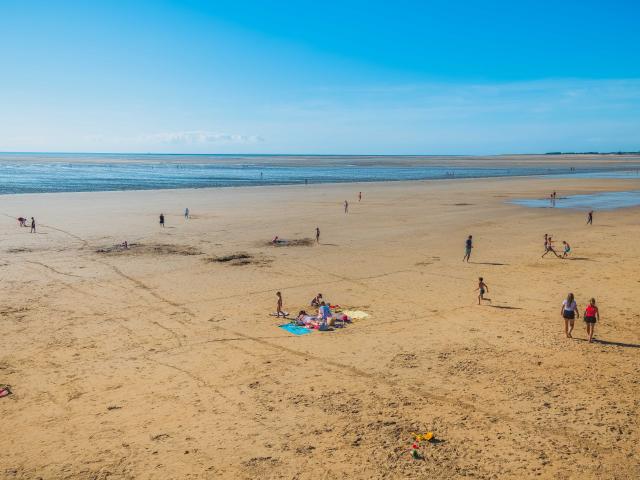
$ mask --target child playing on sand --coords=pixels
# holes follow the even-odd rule
[[[320,320],[321,324],[321,328],[326,328],[328,323],[327,323],[332,317],[331,310],[330,312],[330,308],[323,300],[320,304],[318,311],[318,319]]]
[[[18,217],[19,226],[22,227],[26,227],[26,223],[27,219],[24,217]]]
[[[564,250],[563,253],[562,258],[567,258],[570,252],[571,252],[571,248],[567,241],[563,241]]]
[[[572,338],[571,334],[574,327],[574,321],[577,316],[579,319],[578,307],[574,297],[574,293],[569,293],[567,297],[563,302],[561,309],[561,314],[564,319],[565,327],[565,334],[567,338]]]
[[[542,258],[548,254],[549,252],[553,253],[556,257],[560,257],[553,247],[552,242],[552,236],[547,234],[545,234],[545,251],[541,257]]]
[[[463,258],[463,263],[465,260],[469,262],[470,257],[473,246],[472,243],[472,235],[469,235],[465,243],[465,254]]]
[[[285,313],[282,309],[283,305],[283,301],[281,292],[280,291],[276,292],[277,299],[276,316],[277,317],[286,317]]]
[[[596,305],[596,300],[592,297],[589,304],[586,308],[584,313],[583,318],[586,324],[586,328],[589,339],[589,343],[593,342],[594,329],[596,322],[600,320],[598,307]]]
[[[477,291],[479,290],[478,301],[478,305],[480,305],[482,300],[487,300],[485,301],[491,302],[491,299],[487,298],[484,297],[485,292],[489,294],[489,289],[486,283],[484,282],[483,277],[479,277],[479,281],[478,288],[476,288],[476,292]]]

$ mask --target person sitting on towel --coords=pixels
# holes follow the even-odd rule
[[[323,297],[321,293],[318,293],[316,297],[313,298],[311,302],[311,306],[318,307],[320,306],[323,301]]]

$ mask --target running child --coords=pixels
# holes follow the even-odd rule
[[[489,293],[489,289],[486,283],[484,282],[483,277],[479,277],[479,283],[477,289],[476,287],[476,291],[479,291],[478,300],[478,305],[481,305],[481,301],[484,300],[491,302],[491,299],[483,297],[485,293]]]
[[[470,257],[473,246],[472,243],[472,235],[469,235],[465,243],[465,254],[463,258],[463,263],[466,259],[466,262],[469,262]]]

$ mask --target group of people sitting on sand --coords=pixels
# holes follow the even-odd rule
[[[303,326],[311,329],[328,330],[332,327],[337,326],[335,321],[342,322],[342,326],[350,319],[345,315],[340,313],[340,307],[332,304],[324,299],[322,293],[318,293],[310,302],[310,306],[316,309],[316,314],[309,313],[305,310],[300,310],[298,314],[292,322],[299,326]],[[288,314],[283,311],[283,301],[281,292],[276,292],[277,299],[276,316],[281,316],[286,318]]]
[[[310,307],[314,307],[318,310],[315,315],[310,314],[305,310],[300,310],[294,322],[297,325],[320,330],[327,330],[331,327],[336,326],[336,321],[341,321],[343,326],[348,319],[347,315],[340,315],[339,310],[339,306],[335,305],[332,306],[330,302],[324,300],[322,293],[318,293],[310,302]]]
[[[555,249],[553,245],[553,240],[551,235],[545,233],[544,238],[544,252],[540,258],[544,258],[548,253],[552,253],[558,258],[567,258],[571,252],[571,248],[568,242],[563,240],[562,242],[563,246],[563,252],[561,256]]]

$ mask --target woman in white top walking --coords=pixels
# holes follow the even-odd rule
[[[567,297],[563,302],[561,310],[561,314],[564,319],[565,327],[565,333],[567,338],[572,338],[571,334],[574,327],[575,317],[579,318],[579,311],[573,293],[569,293]]]

